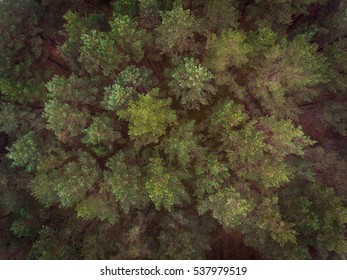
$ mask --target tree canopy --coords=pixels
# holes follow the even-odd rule
[[[347,82],[347,47],[346,2],[329,0],[256,1],[223,0],[219,1],[159,0],[68,1],[2,0],[0,4],[0,227],[0,258],[11,259],[194,259],[215,258],[306,259],[343,259],[347,257],[346,227],[347,221]],[[219,243],[238,242],[239,252],[218,251]]]

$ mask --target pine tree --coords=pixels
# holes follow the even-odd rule
[[[175,57],[184,53],[194,50],[194,33],[198,31],[198,26],[196,21],[189,11],[184,9],[177,3],[172,10],[161,13],[162,20],[161,24],[156,28],[157,38],[156,42],[162,53],[164,53],[172,57]]]
[[[169,83],[170,91],[180,99],[180,102],[183,108],[192,109],[198,109],[202,105],[208,105],[210,102],[212,96],[216,94],[216,90],[212,84],[213,75],[209,71],[192,59],[186,58],[181,63],[171,71],[170,70],[169,74],[172,78],[171,82]]]
[[[172,100],[170,98],[166,99],[159,99],[158,96],[159,92],[158,89],[154,89],[145,95],[141,95],[137,101],[131,101],[127,110],[122,112],[120,117],[129,121],[129,135],[131,139],[136,140],[136,145],[146,145],[150,143],[156,143],[159,141],[159,137],[163,136],[166,132],[167,127],[174,124],[177,118],[175,111],[170,108]]]

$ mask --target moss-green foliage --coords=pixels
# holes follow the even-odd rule
[[[123,87],[117,83],[116,83],[111,86],[105,88],[105,108],[111,111],[116,111],[116,112],[122,109],[126,109],[128,106],[130,101],[136,98],[137,94],[132,87]]]
[[[342,92],[346,89],[347,85],[346,85],[345,81],[347,74],[347,65],[343,62],[347,60],[347,55],[345,51],[347,44],[347,39],[339,39],[334,42],[324,47],[324,51],[325,55],[329,58],[330,66],[328,74],[329,78],[328,84],[327,82],[327,87],[329,91],[342,91]]]
[[[316,247],[321,257],[326,258],[329,252],[333,251],[342,254],[345,252],[347,244],[345,239],[341,235],[344,231],[347,217],[347,213],[341,201],[334,193],[333,189],[316,184],[310,185],[302,185],[295,188],[290,192],[294,192],[294,196],[290,195],[287,199],[283,200],[283,207],[291,210],[285,212],[286,217],[295,224],[295,228],[299,233],[301,237],[298,242],[302,243],[306,246],[310,245]],[[286,191],[284,196],[288,195]]]
[[[177,118],[175,111],[170,108],[172,100],[170,98],[164,99],[158,99],[158,89],[155,89],[145,95],[141,95],[136,101],[131,101],[127,110],[121,113],[121,117],[129,121],[129,134],[130,138],[135,140],[138,145],[145,145],[151,143],[156,143],[159,141],[159,137],[163,136],[166,132],[167,127],[175,123]]]
[[[225,188],[221,189],[214,194],[210,195],[207,199],[200,204],[199,208],[199,212],[202,214],[209,210],[212,210],[212,214],[214,218],[220,222],[224,226],[233,228],[240,226],[247,217],[254,207],[253,202],[249,199],[243,198],[239,192],[231,186]]]
[[[278,201],[278,196],[273,196],[271,197],[266,197],[254,210],[254,216],[247,221],[248,225],[244,230],[246,239],[245,238],[246,243],[257,247],[262,252],[271,251],[271,253],[267,254],[267,257],[272,258],[275,256],[279,258],[287,253],[284,249],[286,246],[290,248],[297,243],[296,238],[297,233],[293,228],[294,224],[284,220],[279,210]],[[277,250],[283,250],[284,252],[276,256]],[[295,252],[291,254],[295,255]]]
[[[250,82],[251,89],[253,93],[260,101],[263,108],[271,114],[281,117],[285,117],[296,118],[299,111],[298,104],[310,101],[319,93],[311,87],[326,82],[326,72],[327,66],[326,59],[321,55],[316,53],[316,46],[309,43],[306,36],[302,35],[295,37],[292,41],[282,40],[280,44],[269,43],[273,40],[271,35],[265,30],[259,34],[260,38],[266,38],[270,41],[264,46],[260,46],[261,53],[256,51],[257,57],[264,55],[266,60],[259,60],[260,65],[255,68],[255,75]]]
[[[78,60],[80,53],[80,49],[83,44],[82,35],[87,33],[91,30],[95,29],[99,30],[106,25],[107,27],[107,20],[103,15],[99,14],[92,14],[87,17],[83,17],[77,13],[70,10],[64,16],[64,20],[65,20],[63,32],[66,36],[67,39],[61,47],[61,51],[64,57],[69,63],[71,65],[72,69],[77,70],[82,67]]]
[[[155,79],[152,76],[152,71],[144,67],[137,67],[133,65],[132,65],[123,70],[118,76],[116,80],[116,82],[120,85],[124,87],[131,87],[135,90],[142,92],[144,91],[148,91],[152,88],[155,83]]]
[[[60,231],[59,231],[47,226],[43,226],[39,233],[39,237],[33,244],[30,252],[28,256],[29,259],[47,260],[51,260],[55,259],[59,260],[74,259],[75,250],[71,243],[71,238],[69,241],[69,237],[71,237],[71,231],[66,228]]]
[[[276,158],[280,160],[285,158],[288,154],[304,155],[304,148],[313,145],[315,142],[309,139],[303,132],[301,127],[295,127],[291,121],[287,120],[277,120],[273,117],[269,117],[261,119],[258,125],[259,130],[264,131],[267,135],[267,141],[270,153],[276,156]]]
[[[62,171],[63,173],[61,177],[57,181],[54,190],[58,194],[61,206],[63,207],[67,207],[73,204],[81,199],[89,190],[93,189],[94,185],[98,178],[98,169],[95,160],[86,154],[82,153],[79,157],[77,161],[67,163]]]
[[[151,79],[151,73],[148,69],[143,67],[139,68],[134,66],[130,66],[123,70],[118,76],[115,82],[112,86],[106,87],[105,90],[104,105],[106,109],[113,111],[118,111],[122,110],[127,109],[130,101],[135,99],[138,97],[139,93],[143,93],[149,91],[155,83],[155,80]]]
[[[235,28],[238,26],[238,21],[240,13],[238,9],[239,1],[237,0],[213,0],[207,2],[205,6],[205,13],[203,21],[208,31],[211,31],[218,34],[224,29]]]
[[[197,166],[196,171],[195,170],[197,176],[196,187],[195,191],[196,195],[199,199],[204,198],[206,194],[210,194],[214,193],[220,189],[225,181],[230,178],[230,174],[229,170],[225,164],[221,162],[216,158],[213,158],[212,155],[208,156],[208,160],[204,162],[203,166]]]
[[[113,75],[115,72],[129,63],[133,62],[138,63],[144,56],[143,46],[147,43],[148,37],[145,31],[138,28],[136,23],[132,19],[127,16],[116,15],[109,23],[111,30],[108,32],[104,32],[96,30],[95,29],[81,35],[82,45],[80,51],[80,57],[79,61],[90,74],[94,74],[101,73],[106,76]]]
[[[102,144],[106,145],[110,145],[116,140],[121,138],[121,133],[116,129],[119,127],[117,122],[112,118],[105,114],[94,117],[91,123],[84,131],[86,135],[85,136],[82,141],[87,144],[96,145]]]
[[[25,237],[32,236],[35,232],[33,228],[34,223],[32,214],[27,210],[29,209],[21,208],[20,208],[18,212],[18,218],[14,220],[12,224],[11,225],[11,230],[16,236],[21,237]]]
[[[185,189],[184,185],[183,185],[178,172],[172,171],[163,164],[163,160],[160,158],[151,158],[148,167],[148,178],[145,184],[146,189],[151,200],[155,206],[158,210],[163,207],[171,212],[172,207],[176,205],[182,205],[185,201],[189,200],[189,196]]]
[[[225,246],[217,241],[222,240],[236,248],[247,246],[256,251],[256,256],[265,259],[330,259],[347,258],[345,235],[347,197],[346,174],[346,80],[347,74],[345,1],[322,0],[262,1],[217,0],[177,1],[165,0],[65,1],[2,0],[0,4],[0,206],[1,229],[0,258],[61,259],[193,259],[228,257],[229,250],[206,252]]]
[[[203,148],[199,144],[199,137],[195,133],[195,126],[194,122],[187,122],[189,123],[184,123],[176,129],[171,131],[167,138],[162,141],[162,148],[164,152],[167,156],[167,160],[173,164],[173,165],[177,165],[182,168],[189,168],[193,160],[195,159],[199,160],[203,155]]]
[[[169,85],[171,93],[181,100],[180,101],[183,108],[192,109],[198,109],[202,105],[206,105],[210,103],[212,95],[216,95],[216,91],[212,83],[213,75],[209,71],[192,59],[186,58],[179,65],[170,72],[172,79]]]
[[[281,184],[289,182],[292,177],[292,172],[291,168],[285,161],[286,156],[291,155],[303,155],[303,148],[312,145],[314,142],[308,139],[304,134],[300,128],[295,128],[291,122],[283,120],[279,121],[272,117],[262,119],[257,123],[251,121],[244,125],[243,129],[235,129],[231,131],[226,131],[222,137],[223,148],[226,152],[230,167],[240,178],[254,181],[266,188],[271,187],[279,187]]]
[[[19,139],[8,149],[9,151],[8,158],[13,159],[13,166],[21,166],[25,167],[29,171],[35,171],[37,163],[39,154],[39,147],[37,146],[37,142],[35,138],[35,132],[30,132]]]
[[[227,70],[231,67],[239,67],[249,61],[247,55],[250,51],[251,46],[247,44],[246,40],[246,36],[244,32],[240,31],[232,30],[225,30],[219,37],[212,33],[208,39],[207,45],[206,47],[208,51],[207,57],[206,64],[210,69],[216,72],[222,72]]]
[[[231,133],[234,129],[244,123],[248,118],[248,117],[244,110],[243,106],[239,104],[235,104],[232,100],[226,100],[218,106],[216,112],[212,115],[211,120],[211,124],[209,128],[209,132],[213,134],[227,133]]]
[[[79,151],[76,160],[69,159],[67,154],[62,152],[57,155],[51,154],[51,156],[46,158],[47,161],[44,166],[39,166],[37,175],[35,177],[30,183],[33,195],[45,206],[50,206],[56,204],[63,208],[70,208],[77,202],[81,201],[88,192],[94,189],[96,183],[100,175],[97,164],[91,156],[84,152]],[[60,151],[54,151],[55,154]]]
[[[161,24],[156,28],[157,37],[156,42],[158,46],[162,52],[171,56],[174,57],[190,50],[194,49],[194,33],[198,31],[198,26],[195,18],[191,15],[189,10],[184,10],[181,5],[176,4],[172,10],[161,13],[162,20]]]
[[[94,104],[97,99],[98,90],[94,82],[85,77],[81,78],[73,74],[67,78],[60,76],[54,76],[51,81],[47,83],[48,95],[51,99],[56,99],[60,101],[67,102],[71,102],[79,104]]]
[[[249,167],[263,159],[264,154],[266,150],[267,146],[265,142],[266,136],[263,131],[258,131],[255,127],[255,122],[251,121],[245,125],[243,129],[239,130],[234,130],[227,134],[223,135],[223,141],[225,146],[225,150],[228,156],[229,162],[232,166],[245,166],[245,168]]]
[[[345,107],[343,103],[333,102],[329,102],[331,103],[327,103],[323,109],[323,113],[322,115],[324,120],[330,124],[334,129],[335,131],[343,136],[347,136],[347,114],[346,105]]]
[[[7,1],[0,2],[0,25],[1,39],[0,46],[1,50],[0,55],[0,90],[6,99],[22,102],[33,101],[40,99],[43,92],[45,82],[42,73],[37,67],[36,62],[40,61],[44,58],[43,49],[43,42],[40,36],[42,29],[40,25],[43,9],[36,1],[30,0],[25,0]]]
[[[60,141],[65,142],[71,138],[80,135],[87,124],[88,114],[86,110],[81,110],[75,107],[68,104],[63,104],[55,100],[51,100],[45,104],[45,115],[47,118],[47,128],[53,130],[55,134]]]
[[[106,196],[91,196],[79,203],[77,207],[77,217],[87,220],[90,220],[94,218],[98,218],[101,221],[107,220],[112,226],[118,219],[118,215],[117,208],[112,205],[112,201],[107,202],[106,204],[107,198]]]
[[[130,155],[125,154],[122,152],[116,153],[116,155],[109,159],[106,165],[108,170],[104,174],[104,181],[103,192],[109,193],[113,195],[119,206],[124,212],[128,213],[130,209],[134,207],[140,209],[144,207],[148,203],[148,199],[149,200],[145,191],[142,171],[140,167],[136,165],[131,163],[132,159]]]

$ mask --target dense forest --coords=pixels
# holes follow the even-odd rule
[[[0,259],[346,259],[347,253],[347,1],[341,0],[113,0],[0,0]]]

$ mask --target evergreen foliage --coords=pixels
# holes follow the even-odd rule
[[[180,102],[183,108],[192,109],[199,109],[200,105],[205,105],[209,104],[212,95],[216,95],[216,91],[212,84],[212,80],[213,76],[209,71],[199,64],[192,59],[184,58],[183,62],[179,66],[172,70],[172,72],[168,75],[172,77],[172,81],[169,83],[170,91],[180,99]]]
[[[198,31],[198,26],[196,21],[192,15],[191,15],[189,10],[185,10],[180,4],[176,4],[172,10],[161,13],[162,20],[161,24],[156,28],[157,37],[156,42],[161,51],[161,52],[173,57],[177,56],[194,49],[194,33]]]
[[[170,98],[164,99],[159,99],[158,96],[159,92],[158,89],[154,89],[145,95],[141,95],[137,101],[130,101],[128,109],[121,113],[121,118],[125,119],[129,121],[129,138],[135,140],[137,145],[145,145],[151,143],[156,143],[159,141],[159,137],[165,135],[167,127],[175,123],[177,117],[175,111],[170,108],[172,100]]]
[[[346,231],[347,218],[346,152],[347,72],[346,1],[320,0],[263,1],[215,0],[211,1],[131,0],[98,1],[2,0],[0,4],[0,213],[1,222],[0,258],[55,259],[176,259],[235,258],[240,252],[229,255],[216,249],[215,243],[222,239],[248,249],[244,258],[281,259],[343,259],[347,258]]]

